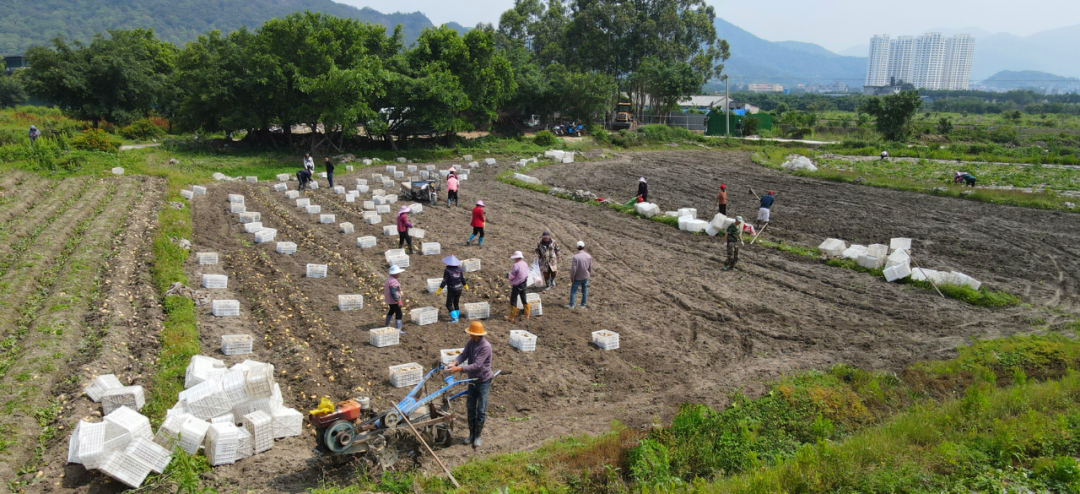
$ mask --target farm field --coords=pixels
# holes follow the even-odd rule
[[[426,279],[442,276],[441,257],[480,258],[482,270],[467,274],[470,288],[461,303],[489,301],[492,315],[485,323],[495,350],[494,368],[504,370],[493,385],[484,454],[528,450],[561,435],[607,432],[613,419],[639,430],[670,419],[682,402],[723,407],[732,391],[759,394],[763,382],[791,372],[845,363],[865,369],[898,370],[915,361],[946,358],[971,338],[995,338],[1053,326],[1080,313],[1075,273],[1080,271],[1076,214],[1017,208],[857,186],[791,175],[754,164],[744,152],[679,151],[616,154],[609,160],[547,166],[531,173],[549,183],[625,201],[634,192],[638,176],[650,178],[650,199],[668,210],[696,206],[701,217],[711,216],[716,184],[727,183],[732,213],[753,218],[757,208],[747,189],[778,191],[774,222],[762,237],[813,247],[829,236],[862,243],[883,242],[894,236],[914,237],[914,254],[922,266],[962,270],[996,289],[1022,295],[1025,305],[990,310],[791,254],[747,245],[737,271],[719,272],[724,253],[719,239],[687,232],[612,210],[520,189],[494,179],[508,164],[478,167],[462,184],[461,207],[429,206],[410,219],[443,249],[439,256],[414,255],[402,279],[406,318],[401,344],[380,349],[369,346],[367,329],[383,326],[382,282],[388,267],[382,253],[397,246],[397,237],[381,235],[392,216],[373,226],[363,223],[361,202],[349,203],[324,186],[305,195],[336,221],[325,225],[266,183],[216,182],[190,203],[194,235],[186,275],[196,289],[202,274],[228,274],[228,289],[208,291],[212,299],[239,299],[239,317],[213,317],[209,304],[197,307],[201,350],[230,364],[249,358],[274,363],[286,405],[307,411],[322,397],[371,396],[374,408],[386,409],[408,390],[389,387],[386,367],[414,361],[429,369],[442,349],[463,346],[466,323],[448,324],[442,296],[426,293]],[[23,243],[50,241],[54,229],[42,230],[32,241],[20,240],[36,230],[34,222],[11,222],[7,215],[17,206],[71,232],[57,241],[84,237],[109,246],[101,283],[82,310],[68,315],[89,326],[90,338],[73,336],[57,351],[77,355],[68,368],[38,371],[59,381],[36,398],[56,412],[41,460],[42,480],[26,487],[25,492],[113,492],[121,486],[78,465],[65,465],[67,433],[78,419],[100,410],[80,392],[81,385],[95,375],[114,371],[123,381],[141,385],[154,361],[161,310],[147,276],[149,222],[164,188],[153,179],[69,179],[51,182],[29,174],[6,179],[0,214],[3,268]],[[348,481],[362,465],[312,461],[313,438],[307,434],[277,441],[272,450],[204,474],[204,484],[224,492],[255,490],[299,492],[328,480]],[[517,249],[530,254],[543,231],[550,231],[564,253],[558,287],[543,294],[544,314],[512,325],[501,318],[507,313],[509,255]],[[565,310],[571,245],[583,239],[596,261],[587,310]],[[277,254],[274,242],[255,244],[227,205],[228,194],[244,194],[247,211],[260,211],[262,225],[277,229],[277,240],[297,243],[295,255]],[[476,199],[485,200],[489,222],[484,247],[466,246],[469,209]],[[219,351],[222,334],[249,333],[255,337],[254,354],[226,357]],[[12,473],[33,459],[32,444],[20,439],[2,459]],[[510,329],[525,329],[538,335],[537,352],[522,353],[508,347]],[[621,349],[606,352],[589,344],[591,332],[601,328],[621,333]],[[408,322],[408,310],[427,306],[440,308],[440,322],[424,327]],[[31,249],[44,257],[43,274],[81,249]],[[453,466],[475,457],[473,449],[457,444],[437,452]],[[76,233],[102,202],[106,226],[87,221],[113,235]],[[348,186],[385,168],[377,166],[335,176],[335,184]],[[363,293],[363,310],[337,311],[338,294]],[[39,191],[40,205],[5,200],[12,188]],[[327,278],[305,278],[307,263],[328,264]],[[218,265],[197,265],[194,252],[218,252]],[[34,415],[23,413],[12,427],[33,431]],[[376,235],[376,248],[358,249],[356,236]],[[419,454],[399,465],[438,468]],[[76,218],[53,214],[70,202]],[[356,233],[340,234],[338,223],[352,222]],[[44,342],[45,331],[23,331]]]

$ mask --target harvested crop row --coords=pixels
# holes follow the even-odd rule
[[[35,207],[0,231],[0,256],[0,277],[5,276],[10,268],[18,262],[35,240],[38,235],[48,230],[52,222],[62,215],[89,190],[92,180],[76,179],[57,181],[61,185],[55,186],[55,192],[45,199],[43,207]]]

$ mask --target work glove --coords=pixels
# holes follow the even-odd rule
[[[438,290],[437,288],[436,295],[442,294],[440,293],[444,290],[442,288],[439,288]]]
[[[467,284],[464,285],[464,290],[467,291],[469,290],[469,288]]]

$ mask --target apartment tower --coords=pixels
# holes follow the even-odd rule
[[[963,33],[947,39],[940,33],[927,33],[919,37],[902,36],[890,41],[889,35],[877,35],[872,38],[868,60],[866,86],[883,86],[905,82],[912,83],[916,88],[937,89],[967,89],[969,82],[975,38]]]

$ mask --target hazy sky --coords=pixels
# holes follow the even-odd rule
[[[866,43],[871,35],[881,33],[893,35],[916,34],[938,27],[961,28],[976,27],[992,33],[1007,32],[1022,36],[1049,29],[1080,24],[1080,1],[1070,0],[908,0],[901,2],[888,2],[868,0],[771,0],[762,2],[742,0],[706,0],[716,7],[717,15],[758,36],[771,41],[796,40],[816,43],[835,51]],[[335,0],[359,7],[368,6],[385,13],[422,11],[437,25],[453,21],[469,27],[481,22],[496,23],[500,14],[513,5],[513,0]]]

